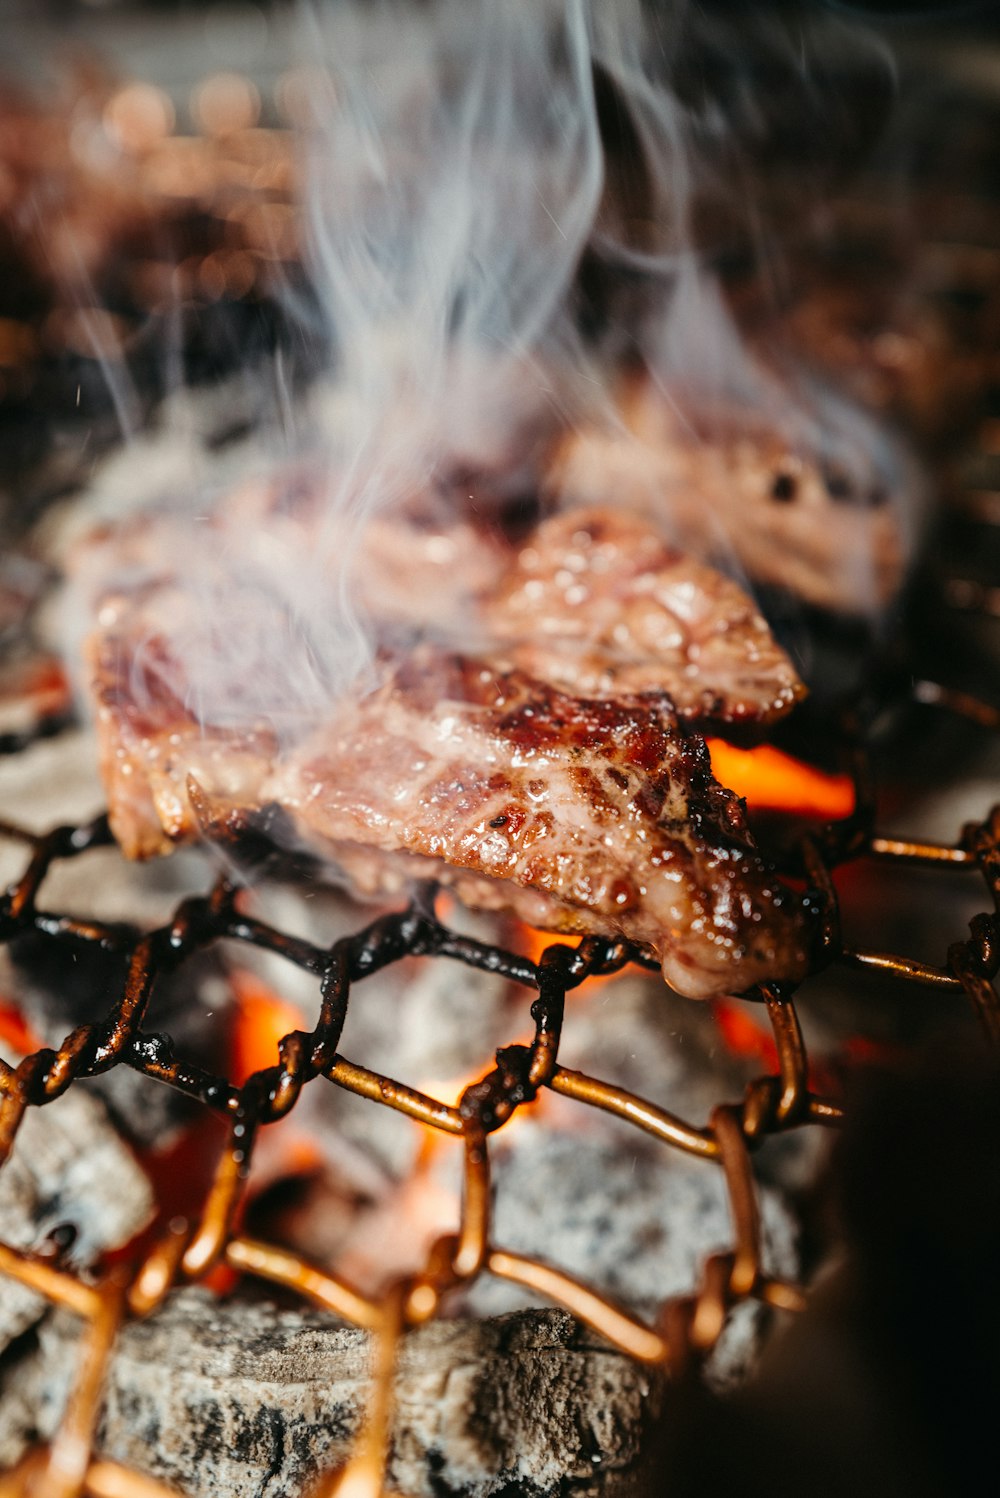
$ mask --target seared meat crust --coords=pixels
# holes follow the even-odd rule
[[[198,825],[189,798],[189,777],[209,795],[251,807],[259,803],[261,786],[277,751],[276,737],[266,723],[239,729],[203,724],[185,700],[183,666],[173,655],[167,633],[171,606],[190,609],[190,600],[166,587],[106,600],[100,612],[101,625],[85,642],[84,652],[95,709],[102,779],[106,788],[111,828],[127,857],[145,858],[170,852],[176,844],[197,837]]]
[[[592,513],[553,520],[507,563],[505,586],[483,601],[480,618],[492,648],[462,655],[428,642],[382,662],[391,673],[377,690],[355,689],[279,732],[228,695],[227,714],[212,721],[192,684],[189,655],[219,622],[199,619],[203,601],[150,565],[158,549],[148,541],[131,548],[129,585],[104,592],[86,650],[113,831],[127,855],[145,858],[212,831],[225,817],[281,807],[305,845],[322,852],[365,892],[395,892],[424,877],[449,886],[469,905],[512,911],[532,925],[562,931],[622,936],[659,954],[668,983],[692,997],[746,989],[765,979],[796,979],[808,966],[810,930],[801,901],[774,879],[754,848],[738,800],[713,780],[704,741],[685,727],[670,703],[675,693],[689,713],[774,714],[795,698],[795,676],[737,587],[667,548],[639,522]],[[539,608],[534,637],[529,628],[533,601]]]
[[[804,687],[761,616],[739,585],[668,544],[657,531],[637,515],[604,507],[561,513],[543,523],[521,549],[483,610],[488,635],[502,647],[508,640],[510,659],[533,676],[576,696],[603,698],[650,693],[666,695],[681,718],[731,723],[767,722],[783,715],[804,695]]]
[[[416,877],[437,879],[473,905],[512,910],[529,923],[564,931],[619,935],[657,951],[668,983],[692,997],[747,988],[765,978],[800,978],[808,965],[809,931],[801,905],[771,874],[752,845],[740,802],[713,780],[704,740],[685,732],[674,715],[648,700],[584,701],[543,686],[518,670],[499,672],[482,661],[424,650],[405,661],[383,688],[350,705],[279,765],[263,787],[265,798],[282,805],[310,846],[320,845],[368,892],[397,889]]]

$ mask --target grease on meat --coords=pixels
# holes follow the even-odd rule
[[[768,978],[798,979],[807,969],[811,931],[803,905],[773,876],[752,844],[738,799],[713,780],[704,740],[686,732],[673,713],[647,699],[581,700],[543,686],[520,671],[499,671],[480,660],[422,651],[405,661],[381,689],[350,705],[279,765],[263,790],[290,814],[307,843],[322,846],[368,893],[401,890],[414,878],[436,878],[473,906],[510,910],[529,923],[553,930],[621,936],[655,950],[671,986],[693,998],[746,989]]]

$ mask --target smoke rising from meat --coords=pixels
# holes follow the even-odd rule
[[[845,613],[876,615],[896,594],[915,545],[921,508],[921,482],[907,446],[770,337],[751,337],[741,328],[733,298],[748,273],[726,275],[727,262],[747,261],[755,300],[774,300],[836,162],[823,162],[813,147],[793,188],[782,182],[771,156],[778,141],[784,161],[799,155],[783,138],[811,123],[810,140],[832,138],[856,153],[858,142],[829,126],[837,114],[836,59],[846,45],[857,69],[860,48],[870,100],[891,92],[892,68],[882,49],[833,22],[814,35],[783,29],[773,15],[740,17],[739,31],[716,18],[676,6],[662,25],[638,1],[630,6],[594,7],[594,56],[618,150],[589,250],[604,303],[599,339],[608,400],[575,435],[583,451],[576,462],[571,436],[558,457],[549,487],[561,500],[592,502],[601,485],[616,484],[619,501],[654,514],[671,537],[762,586],[783,588],[811,604]]]
[[[704,205],[743,195],[743,180],[726,180],[732,125],[754,117],[753,91],[744,88],[726,110],[710,86],[694,100],[677,83],[700,33],[696,14],[681,6],[487,3],[420,7],[331,5],[306,12],[303,34],[312,85],[303,139],[312,282],[322,313],[330,376],[308,402],[284,390],[281,436],[263,433],[244,492],[209,481],[164,502],[182,523],[158,529],[155,549],[118,537],[90,549],[80,570],[91,597],[113,609],[115,589],[176,589],[156,634],[132,656],[131,698],[177,695],[203,728],[272,733],[279,743],[298,742],[348,689],[383,676],[389,658],[425,637],[464,650],[492,644],[458,571],[489,570],[512,512],[522,530],[538,509],[597,504],[640,512],[655,529],[757,586],[787,585],[804,602],[857,613],[882,608],[898,589],[912,544],[910,477],[902,454],[862,411],[746,344],[720,285],[714,259],[731,226],[704,232]],[[373,598],[364,540],[372,524],[395,515],[441,553],[421,575],[418,544],[399,563],[410,593],[427,595],[386,638],[391,601]],[[588,330],[584,275],[598,261],[613,289]]]
[[[196,610],[176,609],[175,653],[186,661],[184,691],[203,723],[269,723],[285,736],[298,733],[372,665],[373,643],[352,567],[366,524],[395,507],[440,515],[445,487],[465,489],[467,472],[492,472],[507,486],[554,418],[553,378],[546,356],[570,338],[567,293],[600,196],[602,162],[592,98],[587,32],[582,5],[479,4],[414,9],[341,6],[309,12],[304,35],[313,63],[312,119],[304,134],[313,281],[331,361],[331,376],[316,409],[301,420],[292,396],[279,450],[297,447],[310,471],[308,506],[283,501],[214,522],[212,494],[170,495],[169,508],[187,513],[189,529],[170,556],[118,558],[129,586],[137,564],[159,577],[172,571],[199,602]],[[139,664],[154,675],[170,669],[150,651]],[[441,596],[427,599],[428,614],[441,613]]]

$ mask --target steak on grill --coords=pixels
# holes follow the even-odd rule
[[[522,669],[560,690],[582,697],[607,698],[646,693],[664,694],[681,718],[731,724],[771,721],[785,714],[804,694],[803,685],[762,617],[738,584],[666,543],[658,531],[638,515],[605,507],[563,512],[544,522],[521,548],[481,608],[488,637]]]
[[[746,989],[762,979],[800,977],[808,962],[809,924],[800,902],[772,876],[753,847],[738,800],[713,780],[703,739],[686,731],[664,701],[648,696],[602,700],[573,698],[524,674],[423,646],[406,658],[379,689],[348,698],[302,744],[283,749],[267,728],[203,727],[172,686],[178,666],[145,642],[145,677],[112,634],[97,634],[89,642],[104,774],[113,831],[127,854],[144,858],[276,803],[291,817],[300,840],[325,854],[365,893],[398,893],[415,879],[436,879],[475,907],[511,910],[531,925],[561,931],[622,935],[659,953],[668,982],[692,997]]]
[[[746,989],[767,978],[801,978],[808,964],[810,930],[803,904],[772,875],[753,846],[739,800],[713,780],[705,742],[653,699],[584,700],[566,695],[516,670],[499,671],[483,661],[423,649],[404,661],[380,690],[352,703],[277,766],[262,792],[290,814],[306,842],[325,848],[361,889],[371,892],[402,892],[413,878],[437,879],[474,907],[509,910],[538,928],[624,937],[656,951],[670,986],[693,998]]]
[[[624,936],[659,953],[669,982],[693,996],[749,987],[765,977],[796,978],[807,966],[808,924],[799,901],[772,877],[753,848],[738,801],[712,779],[705,743],[684,726],[683,717],[761,721],[787,710],[802,691],[794,671],[739,587],[669,547],[645,521],[602,509],[553,517],[518,547],[462,524],[446,527],[398,517],[371,525],[358,550],[358,576],[380,640],[376,689],[368,677],[342,692],[296,699],[282,715],[271,713],[259,677],[277,669],[292,678],[297,637],[288,631],[288,580],[267,572],[271,558],[300,554],[313,498],[247,494],[205,522],[197,555],[184,567],[186,532],[174,519],[146,519],[90,550],[96,624],[85,647],[112,828],[128,856],[148,857],[276,804],[292,819],[298,839],[321,852],[366,892],[399,891],[415,879],[435,878],[472,905],[512,910],[536,927]],[[221,650],[231,676],[215,698],[205,692]],[[275,517],[281,534],[268,543],[260,507]],[[453,640],[463,620],[470,643],[458,652]]]

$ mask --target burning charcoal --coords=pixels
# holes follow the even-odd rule
[[[645,1309],[667,1294],[692,1288],[704,1253],[725,1245],[728,1231],[723,1183],[717,1170],[653,1145],[604,1114],[543,1092],[538,1102],[524,1107],[491,1143],[499,1199],[497,1241],[517,1251],[541,1251],[554,1242],[569,1254],[574,1271]],[[260,1145],[275,1183],[252,1205],[252,1231],[276,1235],[291,1247],[334,1265],[355,1282],[374,1286],[385,1273],[412,1271],[438,1233],[451,1231],[458,1219],[458,1153],[451,1142],[338,1090],[312,1087],[300,1099],[284,1151],[281,1130],[268,1131]],[[616,1082],[701,1127],[722,1095],[738,1097],[749,1074],[746,1063],[728,1052],[708,1010],[676,1001],[665,1005],[661,987],[652,978],[623,976],[571,995],[560,1053],[563,1064]],[[505,1004],[498,980],[429,963],[396,987],[376,978],[359,991],[351,1007],[343,1053],[390,1076],[417,1081],[423,1090],[454,1103],[464,1086],[490,1068],[494,1050],[525,1014],[530,995],[511,989]],[[790,1177],[798,1186],[816,1176],[819,1137],[797,1131],[764,1150],[761,1178],[770,1181],[765,1219],[780,1272],[795,1276],[795,1234],[780,1183]],[[493,1280],[475,1288],[470,1305],[478,1315],[526,1304],[524,1294]],[[759,1340],[759,1318],[749,1317],[733,1330],[726,1367],[735,1378]],[[294,1145],[305,1125],[330,1165],[292,1180]]]
[[[27,1447],[35,1442],[40,1420],[45,1421],[44,1410],[48,1399],[46,1368],[38,1350],[37,1332],[33,1330],[25,1333],[0,1355],[0,1465],[5,1471],[15,1465]]]
[[[146,1178],[130,1152],[115,1133],[100,1102],[76,1088],[45,1107],[27,1109],[11,1157],[0,1172],[0,1236],[11,1245],[45,1254],[76,1270],[90,1266],[106,1252],[127,1243],[148,1221],[153,1211],[153,1196]],[[38,1320],[46,1304],[39,1295],[6,1278],[0,1284],[0,1351]]]
[[[26,650],[12,654],[13,658],[0,667],[0,755],[10,755],[66,728],[73,718],[69,686],[60,662],[57,658]]]
[[[691,1006],[665,994],[648,976],[628,970],[618,977],[586,986],[569,1000],[560,1049],[561,1064],[591,1075],[605,1077],[638,1096],[653,1101],[698,1127],[706,1125],[721,1096],[738,1099],[752,1078],[771,1070],[770,1029],[761,1012],[753,1005],[757,1018],[749,1019],[742,1049],[730,1040],[714,1006]],[[778,1198],[791,1198],[818,1180],[830,1139],[820,1129],[800,1129],[772,1138],[754,1160],[758,1179],[776,1188]],[[587,1113],[575,1124],[595,1134],[596,1114]]]
[[[250,1221],[262,1231],[329,1264],[348,1265],[360,1283],[379,1281],[390,1266],[414,1270],[432,1237],[453,1227],[457,1206],[453,1182],[437,1184],[420,1165],[433,1144],[426,1130],[387,1108],[380,1108],[339,1088],[318,1081],[305,1089],[288,1123],[263,1131],[255,1151]],[[495,975],[448,962],[401,962],[357,985],[350,1003],[340,1051],[352,1060],[452,1103],[465,1084],[492,1067],[494,1051],[527,1016],[531,995]],[[258,899],[268,919],[280,918],[286,929],[306,930],[323,946],[371,915],[339,896],[300,901],[288,891],[262,891]],[[315,980],[287,982],[287,964],[253,963],[277,992],[293,999],[310,1025],[315,1021],[319,997]],[[489,917],[457,911],[450,924],[483,941],[497,940],[497,923]]]
[[[427,1180],[419,1165],[428,1147],[427,1132],[388,1108],[373,1109],[371,1103],[341,1089],[320,1083],[306,1088],[290,1122],[265,1132],[257,1147],[252,1187],[265,1193],[253,1209],[253,1221],[295,1247],[344,1268],[349,1259],[356,1278],[367,1283],[391,1266],[413,1270],[433,1236],[454,1226],[457,1207],[453,1184],[439,1185]],[[442,1063],[432,1038],[445,1030],[447,1005],[432,1015],[432,1029],[417,1040],[408,1010],[409,1000],[429,985],[414,981],[412,995],[400,982],[384,1006],[373,993],[360,991],[351,1012],[367,1011],[361,1025],[350,1023],[343,1049],[352,1060],[439,1096],[449,1097],[459,1086],[457,1078],[487,1070],[493,1057],[489,1046],[466,1051],[465,1072],[441,1076]],[[496,1014],[497,984],[488,982],[463,985],[471,1000],[481,999],[487,1013]],[[360,1044],[359,1031],[369,1036],[380,1014],[401,1044]],[[295,1153],[308,1140],[304,1171]],[[443,974],[433,986],[440,994],[446,985]],[[419,1181],[413,1190],[408,1182],[415,1171]]]
[[[106,1455],[168,1482],[193,1498],[255,1498],[266,1489],[295,1494],[308,1490],[318,1471],[346,1457],[360,1422],[370,1369],[368,1338],[312,1311],[285,1310],[239,1297],[223,1303],[200,1290],[175,1294],[155,1319],[126,1326],[117,1344],[108,1382],[99,1442]],[[644,1417],[657,1408],[657,1382],[652,1375],[582,1330],[562,1311],[547,1310],[482,1322],[436,1322],[409,1334],[402,1345],[396,1386],[397,1408],[389,1481],[395,1490],[426,1498],[445,1492],[464,1498],[519,1491],[547,1498],[599,1497],[635,1466]],[[52,1425],[70,1383],[78,1327],[60,1315],[49,1319],[41,1333],[41,1357],[50,1392],[42,1413],[42,1434]]]

